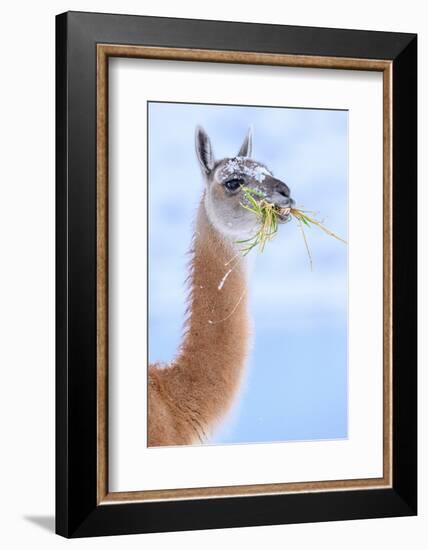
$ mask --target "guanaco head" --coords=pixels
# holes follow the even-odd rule
[[[201,127],[196,127],[196,152],[205,180],[206,186],[204,198],[206,211],[209,219],[216,229],[225,236],[235,239],[240,239],[251,237],[257,231],[259,221],[255,215],[243,207],[248,201],[248,191],[252,192],[251,195],[256,201],[265,200],[281,208],[288,208],[293,206],[294,202],[290,195],[290,189],[285,183],[274,177],[272,172],[263,164],[252,159],[252,139],[251,130],[247,134],[237,156],[215,160],[210,139],[206,133]],[[288,221],[289,215],[279,216],[279,222]]]

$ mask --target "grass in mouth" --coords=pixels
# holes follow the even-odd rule
[[[301,231],[304,242],[308,255],[311,268],[312,270],[312,258],[305,232],[305,227],[309,228],[313,225],[317,227],[328,235],[346,244],[346,241],[331,231],[313,216],[315,212],[310,212],[295,208],[279,208],[266,200],[261,192],[247,187],[242,187],[246,201],[240,204],[242,207],[256,215],[259,220],[259,228],[255,235],[248,239],[236,241],[242,246],[241,252],[245,255],[257,247],[262,253],[267,243],[274,238],[278,230],[279,221],[278,220],[279,216],[290,214],[297,222]],[[259,197],[258,201],[255,197]]]

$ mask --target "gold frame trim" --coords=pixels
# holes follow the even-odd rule
[[[392,486],[392,415],[393,410],[392,395],[392,69],[392,61],[346,58],[195,49],[97,44],[97,51],[97,504],[104,505],[115,503],[206,498],[217,498],[285,493],[385,488]],[[109,492],[108,487],[108,61],[109,57],[125,57],[157,59],[267,65],[373,71],[383,72],[383,286],[383,478],[289,483],[261,484],[236,486],[118,492]]]

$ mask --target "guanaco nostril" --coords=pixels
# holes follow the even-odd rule
[[[281,189],[278,190],[278,193],[284,197],[288,198],[290,193],[289,192],[288,187],[286,190],[281,188]]]

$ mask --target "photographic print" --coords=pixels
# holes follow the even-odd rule
[[[56,230],[57,253],[56,500],[57,533],[71,537],[416,515],[416,285],[408,283],[416,277],[416,36],[406,34],[69,12],[57,17]]]
[[[348,110],[342,110],[148,101],[148,446],[211,445],[345,439],[348,435],[348,228]]]
[[[113,492],[137,490],[166,492],[215,487],[281,484],[381,477],[383,464],[382,427],[382,116],[382,80],[377,73],[341,71],[209,63],[116,58],[109,61],[108,301],[109,451],[109,486]],[[180,467],[170,469],[171,460]]]

